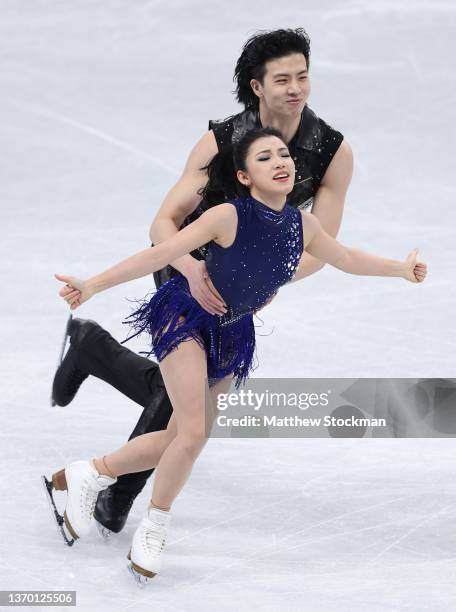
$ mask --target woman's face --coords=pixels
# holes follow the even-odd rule
[[[290,154],[288,148],[282,140],[275,136],[266,136],[258,139],[251,144],[246,159],[246,172],[239,170],[237,173],[237,177],[240,182],[250,188],[254,188],[261,193],[268,193],[276,195],[287,195],[293,190],[295,175],[295,166]]]

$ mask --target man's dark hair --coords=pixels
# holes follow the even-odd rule
[[[281,29],[270,31],[260,31],[248,39],[236,64],[234,78],[236,85],[235,93],[237,100],[247,108],[251,107],[258,108],[258,99],[251,87],[250,83],[251,79],[255,79],[262,83],[266,70],[265,63],[271,60],[276,59],[295,53],[302,53],[305,57],[308,69],[310,58],[310,38],[303,28],[295,29]]]

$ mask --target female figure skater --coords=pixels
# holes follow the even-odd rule
[[[290,281],[298,268],[303,250],[347,273],[366,275],[397,276],[415,283],[424,281],[427,265],[416,262],[416,249],[403,261],[385,259],[343,246],[324,232],[317,218],[313,215],[287,205],[286,200],[294,184],[294,164],[279,132],[271,128],[250,130],[233,148],[233,158],[236,174],[228,177],[223,171],[223,160],[218,153],[208,167],[209,180],[206,189],[220,189],[224,180],[238,181],[241,197],[230,203],[223,203],[208,210],[197,220],[166,241],[137,253],[104,272],[85,280],[58,274],[57,279],[67,284],[59,292],[73,311],[97,293],[119,284],[150,274],[202,245],[210,243],[207,264],[211,288],[229,306],[225,315],[210,315],[191,296],[185,276],[177,275],[163,285],[130,316],[135,333],[148,330],[173,407],[173,415],[166,430],[150,433],[134,438],[118,450],[90,461],[76,461],[53,475],[52,483],[45,479],[52,499],[52,488],[68,491],[63,522],[73,538],[83,537],[88,533],[98,493],[114,482],[118,476],[157,467],[150,506],[134,534],[130,552],[131,570],[139,581],[145,581],[160,571],[161,557],[170,520],[170,507],[188,478],[195,461],[206,442],[205,401],[208,396],[214,401],[219,392],[226,392],[233,376],[237,387],[245,380],[252,368],[255,344],[253,313],[267,302],[281,286]],[[209,377],[218,382],[209,390],[206,382]]]

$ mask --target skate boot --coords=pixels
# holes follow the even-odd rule
[[[163,511],[153,507],[149,507],[146,515],[142,520],[134,534],[131,548],[128,557],[131,563],[129,569],[135,579],[140,585],[144,585],[160,571],[162,559],[161,558],[171,518],[170,512]]]
[[[87,333],[96,329],[98,326],[94,321],[75,318],[70,317],[67,326],[59,363],[53,381],[51,402],[52,406],[58,405],[63,407],[67,405],[72,401],[80,387],[89,374],[81,370],[78,365],[78,352],[79,346]],[[62,358],[68,335],[70,338],[70,346],[64,358]]]
[[[98,494],[117,480],[106,475],[100,475],[91,461],[77,461],[70,464],[65,468],[54,474],[50,483],[44,475],[42,478],[57,524],[66,544],[71,546],[75,540],[88,535]],[[67,498],[65,511],[63,517],[58,512],[52,493],[53,489],[67,491]],[[72,539],[68,536],[67,531]]]
[[[119,533],[124,527],[130,511],[138,492],[132,493],[120,487],[120,482],[113,487],[109,487],[105,490],[100,492],[95,507],[94,516],[99,533],[105,538],[109,538],[114,533]]]

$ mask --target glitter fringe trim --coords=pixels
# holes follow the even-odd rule
[[[193,339],[206,351],[208,378],[219,379],[234,373],[236,390],[245,382],[249,375],[257,366],[255,355],[256,346],[255,339],[255,331],[252,312],[236,318],[231,322],[224,317],[208,314],[191,295],[186,277],[178,274],[166,282],[155,292],[136,302],[140,306],[123,322],[132,328],[133,333],[124,340],[122,344],[144,332],[149,335],[152,347],[150,351],[142,353],[148,356],[154,354],[159,362],[171,352],[177,348],[181,342]],[[184,317],[185,321],[179,321],[180,317]]]

